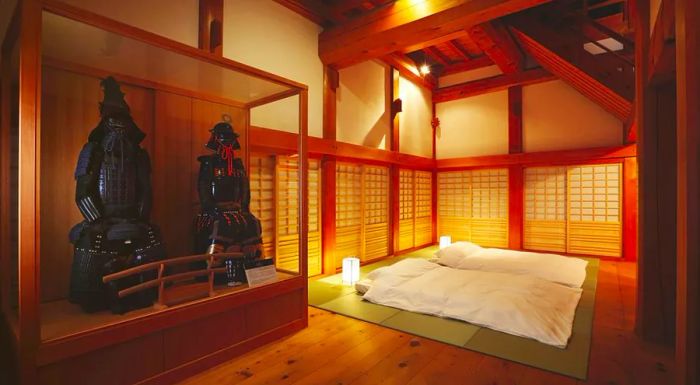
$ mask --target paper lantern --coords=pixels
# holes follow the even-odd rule
[[[447,235],[442,235],[444,236],[440,236],[439,243],[439,248],[442,249],[447,247],[451,245],[451,236]]]
[[[348,285],[353,285],[359,280],[360,272],[360,262],[359,258],[355,257],[345,257],[342,262],[342,278],[343,284]]]

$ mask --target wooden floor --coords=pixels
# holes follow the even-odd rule
[[[562,385],[585,384],[616,385],[670,385],[674,383],[672,349],[643,343],[633,333],[635,310],[636,265],[631,263],[601,262],[595,310],[594,329],[588,381],[584,382],[448,345],[421,338],[313,308],[309,309],[309,327],[299,333],[258,349],[189,379],[181,384],[324,384],[335,385],[370,384],[509,385]]]

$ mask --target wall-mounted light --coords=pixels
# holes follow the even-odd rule
[[[442,235],[444,236],[440,236],[439,243],[439,248],[442,249],[443,249],[451,245],[451,236],[447,235]]]
[[[421,74],[422,75],[424,76],[430,74],[431,71],[430,66],[426,65],[428,64],[423,64],[420,68],[419,70]]]
[[[402,100],[399,98],[398,98],[393,101],[392,100],[391,109],[392,118],[397,114],[401,112],[402,112]]]
[[[344,285],[352,285],[359,281],[360,271],[360,262],[359,258],[355,257],[344,257],[342,263],[342,281]]]

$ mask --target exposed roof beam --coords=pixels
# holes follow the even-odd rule
[[[428,47],[424,49],[425,53],[439,63],[445,66],[447,66],[451,63],[450,59],[441,52],[435,47]]]
[[[523,67],[524,58],[517,45],[513,40],[506,28],[499,22],[495,22],[481,24],[469,29],[469,36],[499,67],[505,73],[512,73],[519,72]]]
[[[506,74],[494,77],[487,78],[438,89],[433,94],[433,103],[444,102],[469,97],[492,92],[503,90],[516,85],[528,85],[556,79],[556,76],[541,68],[510,74]]]
[[[332,19],[329,9],[319,0],[273,0],[283,6],[308,19],[322,26],[327,26]]]
[[[454,40],[447,42],[447,44],[456,52],[466,61],[472,60],[471,59],[471,57],[469,53],[458,41]]]
[[[382,58],[384,62],[397,69],[401,75],[415,83],[424,87],[432,91],[437,85],[435,79],[432,75],[421,76],[419,70],[413,60],[412,60],[405,55],[398,53],[393,53]]]
[[[484,67],[494,65],[493,61],[487,56],[480,56],[469,61],[453,64],[447,67],[442,71],[441,76],[467,71],[473,70]]]
[[[432,44],[420,46],[421,44],[475,25],[550,1],[550,0],[398,0],[392,4],[338,26],[327,29],[319,35],[319,55],[324,63],[337,69],[370,59],[384,56],[392,52],[400,51],[409,46],[423,48]]]

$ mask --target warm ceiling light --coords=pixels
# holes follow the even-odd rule
[[[430,73],[430,67],[426,64],[425,64],[420,67],[420,72],[422,75],[426,75]]]

